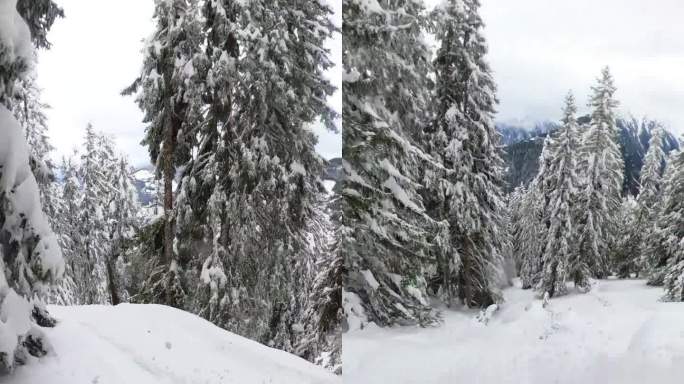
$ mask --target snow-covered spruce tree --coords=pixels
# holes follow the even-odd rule
[[[9,372],[18,364],[23,364],[32,356],[44,356],[47,352],[47,342],[38,326],[51,326],[55,323],[47,314],[40,302],[33,299],[45,295],[47,288],[64,272],[64,263],[57,241],[41,208],[39,188],[30,167],[28,147],[21,127],[12,114],[4,105],[0,105],[0,191],[0,311],[4,315],[0,325],[0,372]],[[14,83],[26,75],[34,55],[29,28],[16,10],[16,0],[0,0],[0,104],[4,104],[14,96]]]
[[[454,286],[456,295],[465,305],[485,307],[502,299],[497,280],[503,266],[503,252],[506,244],[501,212],[505,209],[501,194],[503,161],[497,133],[493,121],[494,109],[497,102],[495,94],[496,88],[489,66],[485,59],[487,48],[483,32],[484,25],[478,13],[479,0],[453,0],[444,2],[434,10],[432,15],[437,40],[441,43],[434,62],[436,73],[436,132],[431,151],[438,156],[447,170],[444,180],[440,182],[445,200],[439,205],[445,206],[436,219],[448,221],[450,237],[449,258],[457,258],[457,262],[443,263],[442,273],[448,274],[442,279]],[[434,141],[441,144],[441,148],[434,148]]]
[[[624,165],[618,142],[618,133],[615,121],[615,110],[618,104],[614,97],[616,89],[608,67],[604,68],[596,86],[592,87],[593,92],[589,105],[592,109],[590,125],[582,137],[581,160],[581,167],[584,171],[583,178],[583,189],[580,195],[578,233],[579,258],[590,267],[594,277],[601,278],[609,274],[609,250],[616,237],[616,216],[619,211],[624,173]]]
[[[64,10],[51,0],[16,0],[16,8],[18,12],[26,22],[29,28],[32,40],[35,47],[41,49],[49,49],[51,44],[46,37],[53,24],[57,19],[64,17]]]
[[[50,193],[50,188],[54,180],[54,166],[49,158],[49,154],[53,149],[47,134],[47,118],[44,111],[49,107],[41,101],[40,90],[36,83],[36,73],[32,70],[28,75],[20,79],[15,85],[14,97],[10,101],[10,108],[23,129],[31,152],[30,157],[31,166],[40,188],[43,208],[51,220],[55,217],[55,206],[57,202],[52,200],[57,198]]]
[[[640,176],[640,189],[637,197],[638,209],[635,224],[634,235],[638,241],[635,253],[629,256],[636,258],[634,261],[635,267],[637,267],[638,258],[641,258],[641,267],[645,268],[649,274],[653,268],[655,270],[658,263],[659,255],[649,255],[646,248],[646,242],[656,234],[653,234],[655,222],[661,208],[663,173],[666,156],[662,148],[665,131],[661,125],[657,125],[653,131],[649,144],[649,148],[646,154]]]
[[[545,180],[548,175],[547,170],[551,165],[550,146],[551,139],[546,137],[539,160],[539,171],[528,187],[521,199],[519,207],[519,219],[516,223],[516,245],[517,258],[520,262],[520,276],[523,289],[529,289],[537,286],[541,278],[543,249],[545,245],[542,235],[549,229],[543,220],[544,204],[545,199],[543,187],[546,183]]]
[[[111,196],[104,202],[106,209],[106,218],[108,226],[108,238],[109,249],[105,260],[108,278],[108,286],[111,302],[115,305],[127,301],[129,293],[125,291],[123,281],[123,265],[128,255],[132,240],[139,225],[139,206],[137,198],[137,192],[133,183],[132,170],[123,154],[122,154],[115,162],[110,178],[113,187],[110,191]]]
[[[231,158],[227,147],[233,140],[234,127],[230,127],[237,76],[237,60],[239,52],[236,20],[239,7],[234,0],[204,2],[202,9],[206,45],[205,56],[196,70],[197,93],[201,93],[208,107],[202,123],[198,125],[196,140],[193,144],[195,154],[186,165],[181,177],[177,199],[176,231],[179,258],[184,269],[201,271],[199,275],[187,277],[189,287],[197,287],[196,293],[188,304],[190,310],[219,325],[224,325],[222,319],[232,312],[225,307],[226,301],[222,299],[226,293],[227,282],[223,264],[226,259],[224,244],[229,223],[225,208],[226,195],[217,182],[231,165]]]
[[[642,252],[644,239],[642,231],[650,231],[650,227],[646,227],[641,220],[641,207],[634,197],[628,194],[623,200],[617,219],[617,225],[621,229],[612,252],[612,269],[619,278],[629,278],[633,272],[639,273],[639,268],[640,252]]]
[[[142,144],[148,147],[151,159],[163,181],[164,231],[162,254],[158,258],[158,267],[144,288],[142,300],[171,305],[180,308],[185,308],[186,288],[182,280],[183,272],[180,268],[178,257],[174,244],[175,232],[175,217],[173,183],[177,166],[185,164],[189,160],[191,146],[189,142],[195,136],[200,93],[195,92],[198,82],[193,81],[196,75],[195,62],[203,57],[202,46],[202,26],[196,0],[156,0],[154,17],[157,23],[156,28],[145,47],[142,73],[123,94],[132,94],[140,91],[136,101],[145,115],[144,120],[148,124]]]
[[[109,174],[111,162],[108,149],[103,146],[103,139],[94,129],[92,125],[87,124],[84,140],[84,151],[81,156],[78,172],[82,196],[80,207],[78,214],[79,220],[78,224],[81,255],[77,256],[78,264],[74,271],[77,284],[82,295],[78,301],[88,304],[101,304],[110,302],[107,286],[107,275],[105,265],[108,250],[108,224],[106,220],[106,206],[103,202],[107,201],[110,194],[110,185]]]
[[[63,158],[59,168],[62,179],[60,183],[52,184],[57,190],[53,195],[59,196],[56,216],[53,220],[53,229],[58,238],[58,242],[62,250],[65,263],[65,271],[62,279],[52,287],[48,300],[51,304],[70,305],[83,304],[84,288],[83,284],[78,284],[78,277],[75,273],[83,265],[81,247],[82,242],[81,235],[81,228],[79,220],[81,212],[81,204],[82,196],[77,166],[74,161],[75,154],[68,158]]]
[[[237,293],[223,304],[232,311],[225,316],[225,328],[281,349],[294,352],[302,331],[303,317],[314,276],[314,267],[321,241],[325,238],[317,212],[324,190],[321,182],[322,160],[315,150],[316,138],[309,126],[320,120],[332,130],[335,114],[325,101],[334,91],[334,86],[324,77],[324,71],[332,66],[325,43],[334,29],[329,17],[332,11],[321,1],[252,1],[247,9],[241,9],[238,19],[241,32],[238,39],[240,50],[239,70],[241,74],[234,99],[234,123],[227,124],[228,136],[223,138],[228,156],[222,155],[219,159],[220,168],[225,170],[218,182],[221,193],[226,195],[226,240],[222,240],[221,245],[229,250],[223,263],[228,279],[228,290]]]
[[[421,131],[427,106],[427,84],[430,53],[421,38],[422,29],[425,24],[422,1],[412,0],[369,2],[357,0],[344,0],[343,5],[343,155],[344,179],[342,183],[342,222],[340,246],[346,270],[344,285],[346,291],[358,296],[370,321],[382,326],[397,324],[429,324],[437,318],[426,298],[425,267],[434,264],[433,230],[439,226],[426,215],[419,191],[419,181],[426,162],[432,161],[413,140]]]
[[[297,355],[306,356],[310,360],[331,370],[338,374],[342,374],[342,333],[341,335],[343,311],[342,305],[343,275],[344,262],[339,251],[340,226],[341,214],[340,204],[342,198],[336,193],[324,200],[324,231],[328,233],[321,255],[316,262],[316,275],[312,285],[310,298],[304,314],[305,322],[305,333],[297,348]]]
[[[668,186],[675,184],[673,179],[677,173],[676,162],[681,153],[677,151],[672,151],[668,156],[663,174],[661,186],[661,195],[660,200],[653,209],[654,217],[653,224],[647,237],[644,239],[642,261],[642,267],[646,269],[646,273],[648,277],[648,285],[662,286],[665,278],[665,273],[670,255],[668,248],[668,237],[667,232],[662,225],[661,219],[664,215],[665,207],[669,199],[668,192],[669,194]]]
[[[577,255],[574,242],[576,207],[576,198],[578,191],[578,178],[576,174],[577,165],[575,156],[579,147],[576,116],[577,108],[572,94],[567,94],[563,111],[562,127],[548,142],[548,149],[549,163],[546,169],[547,175],[542,186],[544,206],[542,213],[543,231],[540,238],[543,243],[541,278],[536,288],[540,292],[544,294],[548,293],[549,297],[560,296],[567,292],[566,279],[571,279],[575,282],[575,286],[581,289],[587,289],[591,272],[588,265]]]
[[[669,245],[673,238],[668,238],[667,224],[664,223],[665,212],[669,199],[670,187],[676,183],[674,179],[677,175],[678,171],[677,166],[677,161],[681,153],[673,150],[668,157],[661,184],[662,195],[659,202],[654,208],[655,219],[650,231],[643,244],[644,249],[642,259],[646,274],[648,278],[647,285],[659,286],[663,285],[670,259],[671,254]]]
[[[671,165],[671,174],[667,181],[663,209],[657,223],[658,228],[662,231],[661,237],[665,240],[664,248],[665,254],[663,258],[668,261],[664,273],[664,287],[666,291],[666,299],[673,301],[684,301],[684,152],[679,152],[674,158]]]
[[[523,226],[522,221],[526,219],[523,215],[522,205],[525,200],[526,191],[525,186],[519,185],[508,195],[509,227],[508,231],[511,244],[511,251],[513,260],[515,264],[515,268],[516,276],[520,276],[520,272],[523,259],[522,253],[524,249],[525,233],[528,229]]]

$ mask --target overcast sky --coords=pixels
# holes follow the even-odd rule
[[[519,120],[560,119],[563,96],[572,89],[584,113],[590,90],[604,65],[610,65],[618,89],[616,96],[621,104],[620,113],[625,114],[644,115],[661,120],[679,135],[684,133],[684,26],[681,19],[684,11],[684,1],[680,0],[513,0],[482,0],[482,15],[486,25],[485,33],[490,47],[490,60],[498,86],[500,102],[498,120]]]
[[[154,29],[153,16],[154,0],[54,0],[65,9],[66,18],[57,21],[48,37],[53,44],[51,51],[41,51],[39,56],[38,79],[43,91],[44,101],[53,107],[48,113],[51,140],[57,149],[53,155],[57,158],[70,153],[81,145],[86,124],[91,121],[95,128],[108,134],[115,139],[119,150],[127,154],[135,166],[149,164],[147,149],[139,145],[143,137],[145,126],[142,122],[142,115],[133,98],[120,96],[120,92],[138,76],[142,63],[142,42]],[[320,138],[317,150],[326,158],[341,156],[341,135],[328,132],[321,128],[316,130]],[[329,43],[335,61],[341,64],[341,36],[337,33],[335,40]],[[341,27],[341,0],[329,0],[335,10],[335,24]],[[329,101],[337,111],[341,111],[341,94],[339,90]],[[333,83],[341,85],[341,73],[338,67],[328,75]]]
[[[679,135],[684,132],[684,24],[680,21],[684,5],[681,0],[659,0],[655,2],[640,0],[483,0],[482,15],[487,25],[485,32],[490,48],[489,58],[499,89],[500,106],[497,120],[529,122],[559,118],[563,96],[572,89],[584,111],[590,88],[603,66],[609,65],[615,77],[622,114],[647,115],[661,120]],[[49,113],[50,133],[59,157],[79,145],[85,125],[90,121],[96,128],[112,135],[120,148],[138,165],[147,163],[147,151],[139,145],[144,131],[141,114],[132,98],[119,97],[119,92],[138,75],[141,64],[141,40],[152,31],[153,0],[56,0],[65,10],[67,18],[57,21],[50,35],[54,48],[40,54],[39,81],[44,90],[44,98],[53,108]],[[318,131],[321,136],[319,148],[324,157],[340,156],[341,136]],[[341,35],[331,45],[335,61],[341,64]],[[336,11],[336,24],[341,26],[341,0],[331,0]],[[339,91],[330,101],[337,110],[341,110],[341,95]],[[329,75],[339,85],[341,80],[339,68]],[[426,0],[430,4],[437,0]]]

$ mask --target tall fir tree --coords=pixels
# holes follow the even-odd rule
[[[672,151],[668,157],[661,184],[662,191],[662,195],[653,210],[655,217],[653,224],[643,244],[642,265],[645,269],[649,285],[660,286],[664,284],[665,279],[672,254],[672,241],[676,239],[671,236],[671,232],[669,226],[666,222],[668,215],[667,210],[672,208],[673,201],[671,199],[672,186],[677,185],[676,177],[680,176],[680,171],[678,167],[682,152]]]
[[[672,159],[671,172],[666,182],[663,208],[656,224],[661,232],[661,237],[664,241],[664,252],[663,259],[668,260],[663,275],[663,282],[666,293],[665,298],[672,301],[684,301],[684,152],[680,152]]]
[[[456,0],[443,2],[432,14],[436,29],[436,35],[441,45],[437,52],[434,64],[436,70],[437,134],[443,147],[437,150],[447,171],[444,195],[445,212],[438,218],[448,220],[452,252],[458,256],[459,266],[449,268],[460,300],[467,305],[485,307],[502,299],[496,278],[501,272],[506,242],[502,213],[506,207],[502,199],[503,171],[502,153],[499,144],[500,137],[495,128],[493,118],[497,101],[495,94],[496,88],[489,65],[486,61],[487,47],[483,32],[484,25],[479,13],[479,0]]]
[[[578,126],[576,118],[577,109],[573,95],[569,93],[566,98],[563,110],[562,127],[549,141],[548,155],[550,159],[546,171],[549,175],[545,179],[542,187],[544,199],[544,205],[542,213],[542,219],[544,231],[541,235],[542,247],[542,261],[541,278],[536,288],[543,293],[548,293],[550,297],[559,296],[567,292],[566,279],[572,279],[577,287],[583,289],[587,288],[591,271],[581,258],[577,257],[577,253],[574,245],[575,223],[579,182],[577,174],[576,154],[579,148],[578,137]]]
[[[551,165],[550,146],[551,140],[547,137],[544,142],[542,152],[539,158],[539,171],[528,187],[521,199],[519,206],[519,214],[520,218],[517,222],[516,227],[517,236],[516,240],[517,244],[516,248],[518,253],[517,259],[520,260],[520,276],[523,289],[529,289],[537,286],[540,280],[543,266],[542,257],[545,244],[542,237],[548,228],[543,220],[544,206],[544,187],[548,174],[547,170]]]
[[[368,2],[356,0],[344,0],[343,5],[343,157],[344,179],[342,189],[342,237],[339,244],[347,273],[344,284],[346,291],[359,297],[370,320],[380,325],[430,323],[437,319],[426,298],[425,268],[433,262],[433,230],[437,227],[426,214],[419,192],[423,166],[432,160],[416,142],[426,118],[429,63],[429,51],[421,36],[426,23],[422,1],[411,0]]]
[[[234,98],[234,122],[226,127],[227,136],[223,138],[228,156],[221,156],[221,168],[227,170],[219,181],[221,194],[225,196],[225,212],[229,220],[222,246],[230,250],[223,262],[227,269],[231,289],[239,295],[226,303],[239,315],[228,318],[227,328],[265,343],[291,352],[295,350],[314,276],[313,271],[317,252],[311,250],[311,243],[319,244],[323,236],[317,211],[324,189],[321,183],[322,160],[315,150],[316,138],[309,127],[319,121],[332,130],[335,114],[325,101],[336,89],[324,76],[324,71],[333,66],[324,43],[335,30],[329,18],[332,12],[328,5],[318,1],[286,1],[280,4],[268,1],[252,1],[249,10],[243,8],[238,19],[241,29],[250,32],[239,34],[240,56],[238,64],[241,73]],[[266,298],[261,303],[250,298]]]
[[[583,190],[580,197],[580,213],[578,241],[580,259],[587,264],[595,277],[602,278],[608,276],[610,246],[614,244],[617,232],[616,218],[621,202],[621,193],[624,175],[624,165],[618,141],[618,134],[615,118],[615,110],[618,104],[614,97],[616,90],[612,76],[608,67],[604,68],[596,86],[592,87],[592,95],[589,105],[592,109],[590,125],[582,137],[581,167],[586,173],[582,175],[584,181]]]
[[[106,206],[101,202],[106,201],[109,194],[110,183],[108,179],[111,161],[108,157],[108,152],[103,146],[102,138],[94,129],[92,125],[88,124],[85,131],[84,144],[78,174],[82,191],[81,205],[78,212],[79,220],[80,257],[78,269],[75,276],[81,286],[82,297],[81,301],[86,304],[101,304],[110,302],[107,287],[108,276],[106,272],[105,265],[108,249],[108,231],[106,219]]]
[[[29,163],[30,150],[20,125],[7,106],[15,94],[15,83],[25,78],[35,54],[30,40],[31,30],[17,10],[17,0],[1,0],[0,5],[0,84],[0,173],[0,311],[4,315],[0,325],[0,331],[3,335],[0,345],[0,372],[13,371],[15,366],[26,363],[30,356],[41,357],[47,354],[45,336],[39,327],[54,326],[55,322],[48,315],[39,299],[48,295],[48,288],[64,273],[64,263],[58,242],[41,207],[39,187]],[[36,4],[24,4],[30,10],[34,10]],[[40,31],[47,33],[48,26]]]
[[[631,254],[628,260],[634,260],[631,264],[635,264],[633,269],[637,270],[637,265],[641,260],[641,266],[649,271],[658,264],[658,257],[652,258],[645,256],[649,254],[646,245],[650,239],[656,236],[653,232],[655,223],[658,216],[663,193],[663,174],[666,157],[663,147],[663,141],[665,132],[662,126],[658,125],[653,130],[640,176],[640,189],[637,197],[638,209],[635,223],[634,236],[638,245],[635,249],[636,254]]]
[[[124,301],[130,296],[124,289],[122,266],[128,253],[133,238],[139,226],[139,213],[140,209],[137,198],[137,192],[133,183],[132,170],[125,158],[122,154],[119,158],[113,158],[113,167],[110,178],[112,187],[109,197],[103,202],[107,208],[108,239],[109,249],[105,260],[108,278],[108,285],[111,302],[114,306]]]
[[[203,60],[202,43],[202,25],[196,0],[156,0],[154,17],[157,25],[144,50],[144,62],[141,74],[128,89],[124,90],[123,94],[132,94],[140,90],[137,100],[139,106],[145,115],[144,121],[149,124],[142,143],[148,147],[152,162],[157,165],[157,171],[163,182],[164,221],[162,254],[158,258],[158,265],[165,270],[150,276],[148,297],[152,297],[154,302],[163,303],[184,309],[187,289],[183,281],[183,275],[174,243],[175,235],[175,213],[173,185],[177,166],[186,164],[189,159],[193,141],[197,131],[199,110],[201,106],[201,91],[197,89],[198,61]]]

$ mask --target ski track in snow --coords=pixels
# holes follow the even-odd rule
[[[477,310],[444,310],[444,325],[433,328],[410,327],[383,329],[374,326],[344,334],[343,362],[345,382],[357,384],[391,383],[396,384],[445,384],[460,383],[483,384],[616,383],[627,384],[658,383],[662,384],[681,383],[684,372],[684,303],[666,303],[658,301],[663,293],[661,288],[647,287],[644,280],[603,280],[588,294],[577,293],[572,288],[569,295],[552,299],[546,309],[532,291],[510,288],[504,292],[505,302],[486,326],[475,320]]]
[[[341,378],[296,356],[270,348],[228,332],[194,315],[164,306],[123,304],[116,306],[80,306],[68,307],[50,306],[49,311],[61,322],[54,328],[45,330],[54,351],[44,358],[32,360],[29,365],[17,368],[13,375],[0,377],[0,384],[32,384],[39,383],[62,384],[295,384],[341,384]]]

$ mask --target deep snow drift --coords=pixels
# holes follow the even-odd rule
[[[50,313],[61,321],[54,329],[47,329],[46,333],[55,351],[43,359],[33,361],[27,366],[19,367],[12,376],[0,377],[0,383],[25,384],[47,383],[54,384],[196,384],[252,384],[317,384],[342,383],[340,378],[296,356],[270,348],[228,332],[192,314],[164,306],[123,304],[115,306],[48,307]]]
[[[504,292],[506,301],[486,325],[476,320],[476,311],[444,311],[444,324],[440,327],[425,329],[414,327],[382,329],[372,326],[364,330],[352,331],[343,335],[343,358],[345,382],[354,383],[432,384],[471,383],[483,384],[614,383],[657,383],[661,384],[682,383],[684,376],[684,303],[669,303],[659,302],[663,289],[648,287],[643,280],[603,280],[589,294],[579,294],[570,288],[571,295],[553,299],[545,308],[532,292],[510,287]]]

